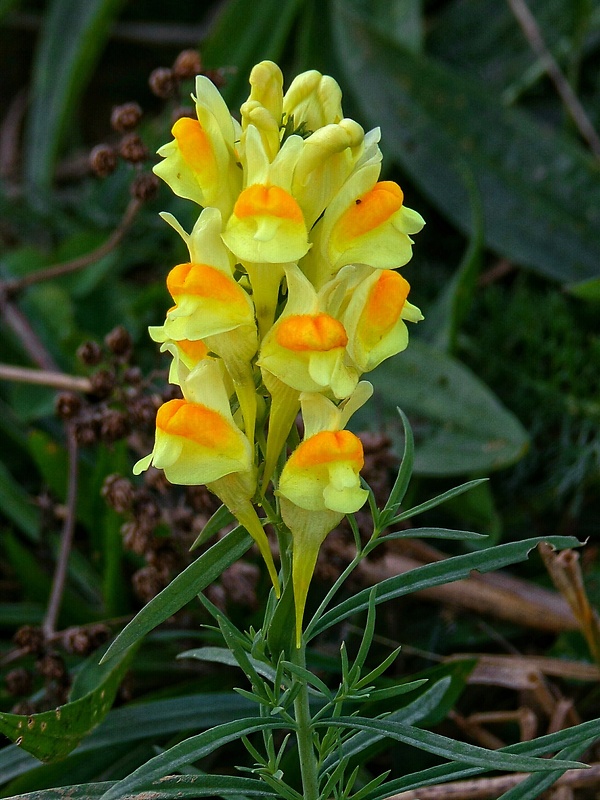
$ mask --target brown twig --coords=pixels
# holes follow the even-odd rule
[[[92,391],[92,385],[90,380],[85,377],[73,376],[59,372],[43,370],[38,370],[0,363],[0,380],[7,380],[47,386],[61,390],[88,393]]]
[[[0,283],[0,289],[3,289],[7,297],[11,296],[34,284],[62,276],[84,268],[98,261],[110,252],[121,242],[134,220],[142,205],[142,201],[134,197],[129,203],[119,224],[105,242],[94,250],[69,261],[57,264],[20,277],[6,280]]]
[[[600,158],[600,139],[585,110],[560,68],[554,57],[546,45],[540,29],[525,0],[507,0],[509,5],[532,49],[540,61],[542,66],[552,81],[567,110],[581,134],[596,157]]]
[[[18,338],[27,353],[34,363],[44,370],[51,371],[58,371],[58,366],[33,329],[25,316],[20,310],[8,297],[5,286],[0,281],[0,311],[2,318]]]
[[[496,777],[465,780],[431,786],[401,793],[392,796],[387,800],[493,800],[525,780],[529,775],[525,773],[516,773]],[[588,769],[576,769],[566,771],[557,781],[555,785],[559,787],[564,786],[575,788],[587,786],[597,786],[600,776],[600,763],[592,763]]]
[[[555,553],[552,548],[542,543],[538,549],[550,576],[554,584],[567,601],[587,642],[590,652],[596,663],[600,666],[600,619],[597,613],[592,607],[587,596],[580,565],[579,555],[574,550],[567,550],[560,553]]]
[[[66,430],[67,438],[68,474],[66,512],[62,530],[59,552],[53,579],[51,592],[46,613],[42,627],[46,639],[50,638],[55,632],[66,580],[68,563],[75,528],[76,516],[76,507],[78,488],[78,453],[77,440],[72,426],[67,426]]]

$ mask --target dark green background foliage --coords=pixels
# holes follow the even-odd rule
[[[267,0],[207,2],[136,0],[0,0],[0,107],[4,110],[0,154],[0,281],[19,277],[92,251],[110,236],[127,206],[134,169],[123,161],[107,179],[92,177],[82,163],[93,145],[116,140],[109,123],[111,106],[135,99],[145,109],[140,132],[150,152],[169,139],[172,107],[150,93],[147,76],[156,67],[170,64],[182,48],[199,47],[205,68],[220,70],[227,80],[221,90],[233,109],[245,99],[249,69],[265,57],[280,62],[287,80],[312,67],[335,76],[344,92],[344,111],[367,128],[381,126],[385,176],[402,184],[407,203],[428,221],[403,272],[412,285],[411,300],[424,310],[426,321],[412,328],[409,349],[374,372],[375,397],[354,421],[355,429],[386,430],[400,454],[404,438],[396,407],[404,409],[415,432],[415,474],[408,493],[413,506],[463,480],[489,476],[491,480],[425,516],[423,524],[447,524],[482,531],[507,544],[539,533],[598,537],[600,514],[600,159],[591,153],[504,0]],[[75,355],[83,341],[100,340],[116,325],[125,325],[134,342],[134,361],[146,376],[166,367],[146,333],[147,325],[161,323],[168,301],[163,278],[184,252],[157,212],[170,209],[189,229],[192,210],[161,186],[158,198],[145,204],[120,246],[83,270],[33,286],[19,295],[18,306],[58,367],[70,376],[91,374]],[[20,625],[41,623],[50,587],[61,525],[45,518],[42,497],[63,505],[67,489],[64,430],[54,411],[55,390],[3,380],[0,384],[0,599],[1,657],[12,652],[11,637]],[[231,675],[172,665],[179,634],[153,633],[135,659],[136,692],[146,704],[118,709],[67,761],[42,766],[26,753],[8,747],[0,756],[0,773],[5,796],[61,784],[117,780],[153,755],[154,730],[160,728],[160,746],[172,745],[180,732],[250,716],[245,699],[230,694]],[[115,632],[139,607],[128,580],[141,561],[121,546],[122,517],[99,496],[107,474],[129,475],[136,456],[124,440],[81,448],[76,540],[59,627],[109,620]],[[544,38],[597,130],[600,126],[600,5],[593,0],[528,0]],[[92,655],[85,689],[72,690],[74,735],[47,757],[65,754],[109,706],[97,693],[114,694],[129,661],[96,672]],[[444,640],[443,622],[432,608],[418,622],[399,624],[394,636],[410,635],[413,646],[447,651],[474,646],[481,632],[467,621]],[[0,322],[0,363],[34,367],[12,327]],[[450,681],[444,714],[461,693],[468,674],[463,666],[443,669],[437,677]],[[592,596],[598,590],[600,571],[590,556],[587,575]],[[251,794],[257,787],[233,781],[224,794]],[[110,784],[88,783],[81,796],[98,797]],[[582,643],[564,639],[554,646],[583,655]],[[0,710],[9,712],[15,699],[0,688]],[[480,546],[469,541],[450,545],[458,555]],[[234,551],[243,555],[249,543],[238,533]],[[252,611],[237,609],[243,625],[250,624]],[[194,642],[199,622],[194,618],[186,635]],[[337,669],[326,659],[320,664],[326,676]],[[77,671],[82,660],[72,656],[68,665]]]

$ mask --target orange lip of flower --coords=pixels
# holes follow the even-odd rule
[[[292,315],[284,319],[277,328],[276,338],[279,345],[293,351],[329,351],[333,349],[346,346],[348,342],[348,337],[342,323],[325,313],[314,315]]]
[[[158,411],[156,421],[157,428],[169,435],[183,437],[196,443],[206,448],[218,450],[222,452],[230,450],[237,444],[234,430],[225,418],[219,413],[200,404],[195,404],[179,399],[174,399],[161,406]]]
[[[191,359],[196,361],[200,361],[205,358],[208,352],[208,348],[202,340],[189,340],[186,339],[182,340],[178,340],[176,343],[182,352]]]
[[[335,236],[343,241],[351,240],[367,233],[376,228],[385,222],[402,207],[404,196],[400,187],[392,181],[383,181],[378,183],[368,192],[354,202],[344,213],[338,221],[335,227]]]
[[[280,187],[257,184],[245,189],[240,195],[235,205],[233,213],[238,219],[259,216],[272,216],[289,220],[293,222],[303,224],[304,220],[302,212],[295,198]]]
[[[364,466],[364,455],[361,440],[348,430],[335,431],[321,431],[300,444],[289,459],[289,467],[306,468],[338,461],[351,462],[359,471]]]
[[[177,142],[182,158],[192,171],[200,175],[206,181],[214,182],[218,180],[218,170],[212,146],[209,138],[199,121],[188,117],[182,117],[173,125],[172,133]]]
[[[220,271],[208,265],[186,263],[174,267],[167,276],[167,288],[173,298],[183,295],[191,295],[220,301],[224,303],[237,305],[245,304],[243,291],[235,281]]]
[[[360,321],[360,331],[363,339],[367,343],[375,344],[394,327],[400,316],[410,289],[409,283],[398,273],[390,270],[384,270],[371,290]]]

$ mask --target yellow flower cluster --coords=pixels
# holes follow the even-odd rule
[[[395,182],[379,181],[381,165],[378,129],[365,133],[359,124],[342,116],[340,86],[330,77],[311,70],[298,76],[284,95],[281,70],[268,60],[252,69],[250,97],[241,107],[241,125],[232,116],[217,89],[204,75],[196,78],[196,119],[182,118],[172,127],[173,140],[158,150],[163,159],[154,169],[175,193],[203,207],[192,231],[188,235],[171,215],[162,215],[186,241],[191,260],[172,269],[166,282],[174,303],[161,327],[150,328],[151,337],[173,356],[169,379],[180,386],[184,399],[167,402],[158,412],[154,451],[135,466],[138,473],[153,463],[175,484],[206,484],[245,526],[260,547],[277,593],[280,589],[270,547],[252,501],[274,481],[282,517],[292,534],[292,569],[298,642],[307,592],[322,541],[347,513],[356,512],[368,496],[359,481],[364,457],[360,440],[345,428],[351,414],[366,402],[373,388],[359,377],[408,345],[406,322],[422,320],[420,310],[408,302],[409,283],[395,270],[411,259],[411,236],[425,224],[419,214],[403,205],[403,192]],[[277,466],[299,410],[303,415],[304,437],[277,475]],[[255,446],[256,425],[268,430],[264,447]]]

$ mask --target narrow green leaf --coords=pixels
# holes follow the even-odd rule
[[[488,480],[487,478],[481,478],[466,482],[420,504],[401,512],[390,521],[390,525],[399,523],[431,509],[447,501],[464,493]]]
[[[213,514],[191,546],[190,551],[194,550],[207,542],[214,536],[232,522],[234,521],[234,517],[225,505],[221,505]]]
[[[564,282],[584,280],[598,275],[598,229],[600,222],[600,186],[597,161],[571,138],[539,123],[531,114],[503,107],[486,84],[401,47],[374,27],[366,15],[355,13],[356,3],[334,0],[332,18],[336,49],[347,82],[367,124],[382,126],[385,152],[392,156],[450,220],[468,234],[473,231],[468,194],[460,166],[465,160],[471,169],[482,198],[486,244],[492,250],[543,275]]]
[[[485,572],[493,571],[526,559],[531,551],[541,542],[546,542],[558,550],[581,546],[580,542],[572,537],[538,537],[518,542],[504,544],[484,550],[458,556],[422,566],[400,575],[381,581],[376,588],[376,600],[377,604],[391,600],[419,590],[466,578],[474,570]],[[371,587],[361,591],[324,614],[312,629],[306,631],[307,639],[315,636],[328,628],[359,611],[365,610],[368,606]]]
[[[482,534],[470,531],[455,530],[442,528],[427,528],[415,528],[394,532],[382,537],[381,540],[402,539],[407,538],[411,539],[420,538],[428,538],[450,540],[463,540],[468,541],[475,540],[477,541],[488,538],[486,534]]]
[[[363,699],[368,703],[378,702],[391,699],[413,691],[427,683],[427,679],[422,679],[387,687],[388,688],[370,690],[368,696]]]
[[[566,290],[575,297],[594,303],[600,302],[600,277],[596,277],[580,282],[567,285]]]
[[[91,656],[95,663],[87,665],[81,678],[73,685],[73,700],[51,711],[34,714],[30,716],[5,713],[0,713],[0,731],[21,747],[42,761],[50,762],[63,758],[71,752],[87,734],[103,720],[111,706],[120,683],[129,665],[133,651],[129,651],[120,659],[102,667],[96,666],[97,654]]]
[[[258,731],[289,728],[286,724],[272,719],[246,718],[217,726],[185,740],[154,757],[116,784],[103,795],[103,800],[120,800],[129,793],[143,789],[149,782],[157,780],[170,773],[211,753],[228,742],[239,740],[240,736],[247,735]]]
[[[37,193],[46,194],[51,186],[55,164],[61,144],[79,98],[84,90],[110,31],[110,27],[124,0],[87,0],[83,3],[78,0],[52,0],[46,7],[46,14],[42,27],[33,70],[32,95],[26,130],[25,157],[26,182],[33,197]]]
[[[151,600],[121,632],[114,641],[104,657],[104,661],[113,658],[132,645],[183,607],[220,575],[224,570],[243,555],[251,547],[252,539],[242,527],[238,526],[215,544],[182,572],[159,594]]]
[[[428,716],[432,709],[438,706],[451,684],[451,676],[446,676],[429,687],[413,701],[402,708],[387,715],[386,720],[392,720],[411,725]],[[351,758],[363,752],[372,745],[385,738],[385,734],[374,730],[365,730],[357,733],[342,745],[341,752],[343,757]],[[337,751],[326,758],[323,767],[324,769],[332,766],[341,754]]]
[[[557,760],[553,762],[543,759],[491,750],[459,741],[386,718],[379,720],[357,717],[338,717],[325,722],[316,722],[315,726],[334,725],[362,731],[372,731],[450,760],[477,766],[482,766],[490,770],[494,769],[511,771],[518,770],[537,772],[553,769],[569,769],[581,767],[579,762]]]
[[[378,523],[381,529],[387,527],[396,510],[403,500],[412,476],[414,461],[414,438],[411,426],[404,412],[400,408],[396,408],[402,422],[404,437],[404,450],[400,468],[389,496],[384,508],[379,516]]]
[[[412,773],[391,781],[364,800],[384,800],[394,794],[404,791],[412,791],[425,787],[453,780],[468,778],[486,772],[487,767],[468,767],[463,764],[452,763],[429,768]],[[596,719],[552,734],[545,735],[531,741],[522,742],[502,748],[495,752],[500,753],[525,755],[533,757],[541,756],[579,743],[586,742],[591,739],[596,740],[600,737],[600,720]],[[552,769],[554,765],[552,760],[547,760],[548,768]]]
[[[178,659],[192,658],[198,660],[224,664],[231,666],[240,667],[240,666],[233,653],[229,650],[225,648],[215,647],[203,647],[185,651],[177,656]],[[247,654],[248,659],[255,671],[255,672],[273,682],[275,678],[275,670],[270,666]]]
[[[170,800],[210,796],[241,797],[245,795],[272,797],[277,793],[260,780],[245,777],[212,775],[178,775],[164,778],[157,782],[148,784],[138,791],[119,796],[121,800]],[[103,797],[115,786],[117,782],[98,782],[35,791],[8,798],[6,800],[96,800]]]

